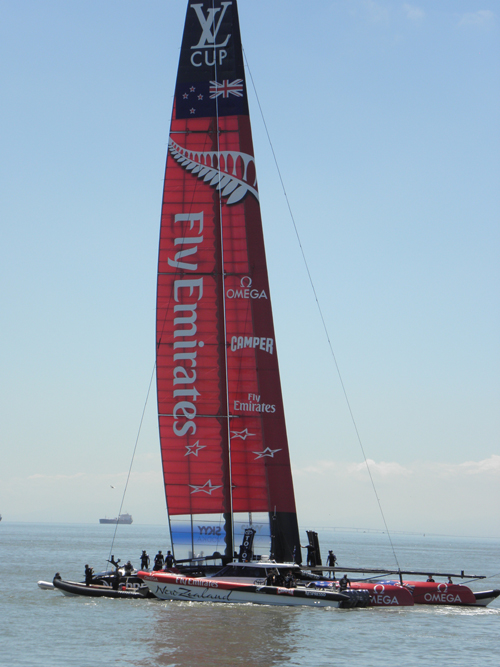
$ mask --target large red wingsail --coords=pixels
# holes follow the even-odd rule
[[[226,554],[232,556],[233,548],[229,517],[236,513],[266,512],[271,516],[275,558],[290,559],[295,548],[300,553],[298,531],[268,281],[236,0],[189,1],[175,93],[166,169],[161,222],[157,295],[157,381],[160,436],[168,516],[222,514],[226,519]]]

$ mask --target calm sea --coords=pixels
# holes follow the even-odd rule
[[[489,608],[417,607],[399,610],[387,608],[352,610],[266,607],[262,606],[127,600],[66,598],[58,592],[39,590],[37,580],[51,580],[57,570],[67,579],[82,580],[85,562],[98,570],[105,567],[115,526],[11,523],[4,520],[0,525],[0,575],[3,589],[0,599],[0,665],[34,667],[59,666],[89,667],[107,665],[153,667],[159,666],[186,667],[206,665],[319,666],[345,664],[378,667],[392,664],[406,667],[414,665],[482,666],[499,665],[500,603],[497,599]],[[500,540],[397,535],[393,539],[402,569],[460,571],[492,577],[475,585],[476,590],[500,587]],[[395,566],[386,535],[325,531],[319,532],[322,550],[334,549],[341,565]],[[137,564],[143,548],[151,555],[169,547],[165,527],[132,525],[119,527],[113,551],[115,557]]]

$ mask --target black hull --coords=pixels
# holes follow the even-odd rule
[[[92,584],[87,585],[83,583],[66,581],[56,578],[53,581],[54,587],[60,590],[65,594],[70,595],[76,595],[90,597],[101,597],[131,599],[144,599],[151,596],[146,586],[135,589],[116,590],[109,586]]]
[[[473,592],[477,602],[477,606],[486,606],[495,599],[500,596],[500,589],[492,589],[492,590],[477,592]]]

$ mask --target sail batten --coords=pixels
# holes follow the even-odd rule
[[[175,92],[164,185],[158,265],[157,302],[157,380],[159,426],[168,516],[192,516],[218,514],[224,517],[226,552],[232,555],[232,513],[268,513],[274,517],[270,527],[283,556],[291,557],[293,548],[299,548],[297,523],[263,238],[256,169],[252,142],[236,0],[189,0]]]

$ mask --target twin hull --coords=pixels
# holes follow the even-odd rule
[[[488,591],[476,594],[468,587],[460,584],[414,581],[404,581],[402,587],[398,582],[392,581],[371,583],[361,582],[352,582],[351,587],[355,589],[364,589],[369,591],[372,606],[394,606],[431,605],[480,606],[485,606],[498,596],[498,591]]]
[[[340,607],[358,606],[350,603],[348,595],[325,588],[289,588],[259,584],[217,580],[209,578],[192,578],[173,573],[156,572],[152,573],[142,571],[138,573],[154,596],[160,599],[170,600],[265,604],[291,606]],[[497,591],[492,592],[492,597],[479,601],[469,587],[461,585],[442,583],[410,581],[403,586],[395,582],[372,583],[352,582],[350,596],[354,591],[369,592],[369,605],[373,607],[412,606],[416,604],[437,605],[485,606],[498,595]]]
[[[294,606],[338,607],[350,599],[344,594],[312,589],[287,588],[230,582],[204,578],[191,578],[176,574],[162,573],[151,573],[142,571],[138,574],[157,598],[167,600],[194,601],[233,603],[249,603],[273,605]]]

